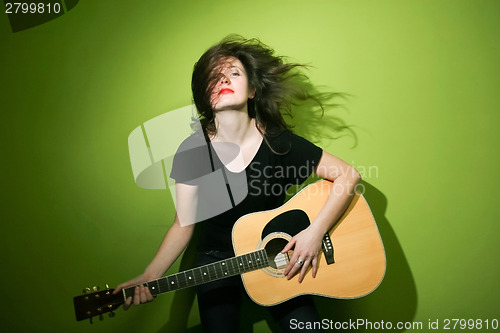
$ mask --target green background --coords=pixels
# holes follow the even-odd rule
[[[147,332],[200,330],[193,292],[188,290],[159,297],[153,302],[97,323],[75,322],[71,297],[80,294],[83,287],[108,284],[112,287],[141,273],[155,252],[174,214],[169,192],[137,188],[132,177],[127,144],[128,134],[142,123],[162,113],[190,104],[190,77],[193,64],[204,50],[231,32],[261,39],[279,54],[313,66],[309,74],[315,84],[352,94],[346,109],[339,109],[338,116],[354,127],[358,140],[356,147],[351,137],[321,142],[324,148],[358,167],[366,180],[366,192],[386,246],[388,265],[385,281],[374,293],[358,301],[318,300],[322,317],[337,321],[362,318],[376,322],[421,321],[426,328],[429,320],[442,324],[446,318],[500,319],[499,254],[498,154],[500,115],[500,0],[364,1],[289,0],[243,1],[169,1],[91,0],[81,2],[69,12],[53,21],[13,34],[6,15],[0,14],[2,189],[2,332]],[[249,316],[242,326],[267,333],[266,315],[246,306]],[[169,272],[177,272],[180,261]]]

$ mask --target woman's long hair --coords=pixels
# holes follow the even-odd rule
[[[309,91],[303,83],[309,81],[307,77],[302,71],[306,66],[294,63],[286,63],[282,57],[274,55],[274,50],[256,39],[246,39],[237,35],[230,35],[204,53],[194,67],[191,84],[194,102],[200,115],[200,122],[203,129],[208,135],[213,135],[218,131],[214,122],[215,116],[211,101],[212,92],[222,74],[215,69],[220,68],[222,63],[232,57],[238,59],[244,67],[247,74],[249,87],[255,91],[254,98],[248,100],[248,113],[251,118],[255,118],[257,127],[267,141],[267,137],[275,136],[286,130],[292,129],[285,119],[292,116],[292,107],[298,104],[314,102],[323,113],[324,109],[323,101],[326,94],[314,94]],[[327,98],[337,97],[338,93],[330,93]]]

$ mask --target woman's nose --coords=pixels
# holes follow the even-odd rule
[[[225,84],[231,83],[230,82],[229,78],[225,75],[222,75],[220,79],[220,83],[222,84],[226,83]]]

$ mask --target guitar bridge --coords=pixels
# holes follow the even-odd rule
[[[325,256],[326,261],[328,265],[335,263],[334,258],[334,250],[329,233],[326,233],[322,241],[322,249]]]

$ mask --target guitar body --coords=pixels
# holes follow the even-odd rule
[[[322,180],[308,186],[298,193],[286,203],[277,209],[246,215],[238,220],[233,229],[233,245],[236,256],[265,248],[269,257],[269,267],[248,272],[241,275],[248,295],[257,303],[266,306],[275,305],[301,294],[312,294],[336,298],[350,299],[364,296],[376,289],[384,277],[386,265],[385,251],[378,229],[368,204],[360,193],[356,194],[344,215],[329,233],[333,249],[333,263],[328,263],[324,252],[320,251],[318,272],[314,279],[309,271],[301,283],[298,282],[298,275],[288,281],[282,274],[288,262],[288,256],[279,254],[289,239],[312,223],[324,205],[333,186],[331,182]]]

